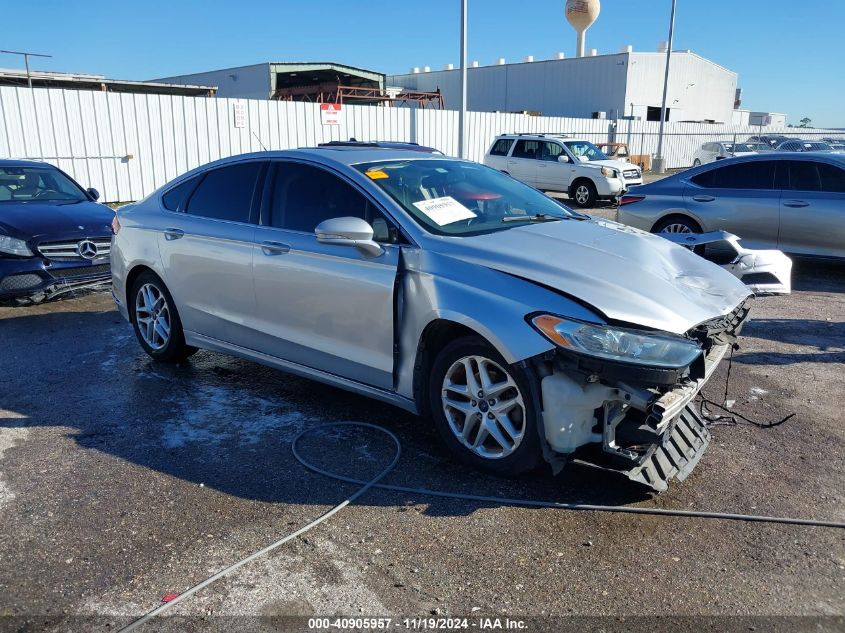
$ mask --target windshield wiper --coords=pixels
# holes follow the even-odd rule
[[[538,213],[533,215],[517,216],[510,216],[502,218],[502,223],[523,222],[546,222],[570,219],[565,216],[555,216],[543,213]]]

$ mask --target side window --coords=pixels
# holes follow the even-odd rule
[[[791,161],[789,168],[790,180],[789,189],[799,191],[821,191],[821,184],[818,167],[816,163],[809,161]]]
[[[313,166],[296,163],[278,162],[276,166],[271,191],[269,224],[273,227],[302,232],[313,233],[315,227],[325,220],[338,217],[359,217],[370,223],[374,230],[374,241],[394,243],[400,241],[399,233],[377,208],[352,186],[330,172]]]
[[[540,156],[540,141],[524,140],[518,140],[512,156],[513,158],[538,159]]]
[[[511,147],[513,144],[513,139],[498,139],[494,144],[490,152],[491,155],[500,156],[507,156]]]
[[[714,170],[712,187],[731,189],[747,189],[770,190],[774,189],[775,162],[771,161],[755,161],[751,162],[730,165]]]
[[[702,187],[709,188],[713,187],[714,175],[715,171],[717,171],[712,169],[698,174],[690,178],[691,181],[698,185]]]
[[[826,192],[841,193],[845,193],[845,170],[825,163],[818,163],[817,166],[819,171],[821,182],[821,190]]]
[[[162,203],[165,208],[171,211],[176,211],[183,210],[185,201],[197,184],[199,177],[195,177],[189,179],[165,192],[162,196]]]
[[[262,162],[246,162],[209,170],[187,203],[186,213],[226,221],[249,222],[251,207],[257,179]]]
[[[617,148],[616,156],[621,157],[626,157],[629,155],[627,149],[623,146]]]
[[[561,145],[551,142],[544,142],[542,150],[542,160],[556,162],[561,154],[563,154],[563,149]]]

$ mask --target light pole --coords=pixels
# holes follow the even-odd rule
[[[27,79],[29,89],[32,88],[32,82],[30,73],[29,62],[29,56],[51,58],[51,55],[41,54],[30,52],[26,52],[6,50],[0,50],[0,53],[20,55],[24,57]]]
[[[466,122],[467,100],[467,6],[468,0],[461,0],[460,66],[461,100],[459,115],[458,154],[460,158],[466,158]]]
[[[672,0],[669,31],[668,45],[666,57],[666,62],[662,103],[660,118],[659,135],[657,152],[654,160],[653,171],[657,173],[666,173],[665,159],[663,154],[664,142],[664,132],[666,113],[666,106],[668,94],[668,86],[670,67],[670,63],[673,46],[673,41],[676,6],[676,0]]]

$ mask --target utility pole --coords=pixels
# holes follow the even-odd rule
[[[28,52],[5,50],[0,50],[0,53],[20,55],[24,57],[28,86],[30,88],[32,88],[32,81],[30,73],[29,61],[29,57],[40,57],[49,58],[53,57],[50,55]]]
[[[458,154],[460,158],[466,158],[467,151],[466,142],[466,122],[467,100],[467,6],[468,0],[461,0],[461,20],[460,53],[461,101],[459,117]]]
[[[666,106],[668,94],[668,87],[670,68],[670,63],[673,46],[673,41],[676,6],[676,0],[672,0],[668,43],[664,81],[664,86],[660,118],[659,135],[657,153],[654,160],[653,171],[657,173],[665,173],[666,167],[664,155],[663,151],[664,147],[664,131],[666,115]]]

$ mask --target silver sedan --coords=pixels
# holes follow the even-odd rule
[[[698,233],[723,230],[738,236],[746,247],[754,249],[777,249],[791,254],[845,258],[845,156],[816,153],[771,153],[730,159],[678,173],[656,182],[634,188],[619,201],[618,220],[628,225],[657,233]]]
[[[413,152],[352,146],[240,155],[192,170],[139,203],[119,209],[114,225],[112,264],[115,300],[146,352],[157,361],[182,361],[200,348],[231,354],[360,393],[432,419],[450,450],[468,463],[499,475],[526,472],[544,459],[557,468],[573,458],[617,470],[658,490],[691,471],[709,441],[707,430],[689,404],[723,356],[747,316],[748,289],[730,273],[661,238],[614,223],[588,218],[506,175],[479,164]]]

